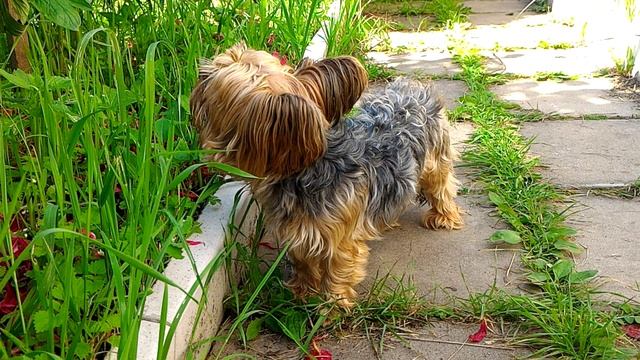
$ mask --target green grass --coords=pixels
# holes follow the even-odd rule
[[[383,22],[379,19],[363,15],[363,2],[360,0],[343,0],[338,19],[330,20],[326,27],[327,41],[327,56],[334,56],[350,54],[363,59],[367,52],[371,50],[374,46],[374,41],[385,41],[386,34]]]
[[[469,13],[472,12],[470,8],[465,6],[461,0],[431,0],[433,1],[427,6],[435,18],[435,20],[439,25],[447,28],[451,27],[455,24],[467,22]]]
[[[518,134],[517,117],[487,89],[492,77],[485,72],[482,58],[471,51],[462,51],[455,59],[463,69],[463,77],[471,91],[461,99],[460,111],[475,124],[476,130],[470,141],[470,147],[463,155],[464,162],[475,170],[476,177],[483,185],[490,202],[494,204],[500,217],[511,226],[512,230],[499,231],[489,240],[495,243],[521,244],[523,251],[521,259],[528,279],[540,289],[537,295],[517,296],[494,292],[472,295],[469,301],[470,309],[479,317],[489,316],[515,321],[523,328],[519,342],[534,349],[533,356],[556,357],[578,359],[605,358],[625,358],[638,350],[628,350],[620,329],[620,311],[603,310],[593,304],[590,280],[597,274],[596,270],[577,270],[569,255],[583,252],[582,248],[571,241],[576,231],[564,223],[572,207],[561,207],[565,200],[562,194],[544,181],[536,170],[539,165],[538,159],[528,156],[531,141]],[[601,304],[606,308],[612,305]]]
[[[364,63],[368,74],[369,80],[373,82],[383,80],[389,80],[396,76],[397,72],[395,69],[382,65],[372,62],[368,61]]]
[[[390,273],[375,276],[366,292],[348,313],[317,297],[308,298],[304,303],[295,298],[284,282],[285,274],[290,272],[289,265],[283,260],[287,245],[273,244],[265,238],[264,216],[260,213],[251,234],[243,233],[239,225],[230,227],[227,245],[228,253],[235,252],[234,256],[227,258],[229,274],[232,267],[242,276],[229,276],[231,293],[225,301],[227,320],[218,337],[207,341],[217,342],[213,355],[215,359],[230,356],[225,350],[226,345],[232,342],[244,349],[264,331],[281,334],[290,340],[302,354],[307,354],[313,339],[327,334],[358,333],[365,334],[376,347],[377,353],[382,353],[386,336],[393,336],[400,339],[408,327],[426,325],[431,321],[441,319],[460,319],[459,314],[451,307],[433,305],[426,300],[408,276],[395,276]],[[265,243],[271,244],[274,249],[269,250]]]
[[[568,75],[562,72],[536,72],[532,77],[537,81],[546,81],[550,80],[560,82],[579,79],[579,75]]]
[[[535,0],[535,1],[531,7],[531,10],[536,12],[543,13],[550,12],[551,10],[551,6],[549,0]]]
[[[636,54],[634,48],[628,47],[623,58],[614,57],[614,63],[613,72],[618,75],[625,77],[630,77],[635,63],[635,58]]]
[[[369,2],[366,9],[369,12],[383,16],[400,16],[411,17],[420,16],[424,18],[417,27],[420,30],[425,30],[430,27],[443,28],[448,28],[459,23],[466,23],[471,9],[465,6],[461,0],[439,0],[417,1],[404,0],[396,1],[379,0]]]
[[[0,315],[0,359],[16,355],[89,359],[117,345],[120,359],[136,358],[139,325],[146,299],[154,282],[159,281],[174,286],[161,272],[170,258],[192,257],[187,237],[200,230],[196,218],[203,205],[216,201],[214,193],[224,183],[219,163],[203,164],[196,134],[190,124],[188,95],[196,81],[198,58],[211,56],[242,39],[255,48],[286,54],[295,65],[323,19],[325,1],[272,0],[268,1],[232,0],[212,8],[205,2],[152,1],[119,3],[101,0],[91,2],[94,11],[82,12],[82,24],[77,32],[60,27],[32,10],[26,32],[30,42],[31,74],[8,69],[8,53],[2,50],[0,77],[0,299],[5,299],[13,288],[21,291],[16,308]],[[363,42],[353,38],[366,35],[367,27],[358,27],[360,13],[350,13],[349,30],[345,21],[332,26],[333,53],[361,55]],[[192,297],[220,264],[220,258],[209,265],[193,288],[181,290]],[[158,349],[151,349],[162,359],[168,351],[168,343],[162,341]],[[14,249],[20,237],[26,239],[29,245],[19,255]],[[170,336],[176,328],[172,327],[159,335]]]
[[[575,46],[569,43],[563,42],[557,43],[553,43],[551,44],[546,41],[542,40],[538,43],[538,48],[545,49],[567,49],[574,48]]]

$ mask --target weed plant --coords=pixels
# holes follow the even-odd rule
[[[578,271],[568,255],[582,252],[582,248],[571,241],[576,232],[564,223],[572,208],[558,209],[565,199],[555,188],[543,181],[536,169],[539,165],[538,159],[528,156],[531,141],[519,135],[515,116],[509,108],[487,89],[492,77],[485,72],[482,58],[470,50],[457,50],[461,53],[454,59],[462,66],[463,77],[471,91],[461,99],[462,106],[455,111],[465,113],[477,127],[470,141],[471,147],[462,155],[467,164],[476,170],[477,179],[482,182],[490,200],[496,207],[499,214],[514,230],[499,230],[489,241],[523,245],[522,261],[529,281],[538,286],[539,291],[530,296],[515,296],[492,290],[484,294],[474,294],[468,301],[468,308],[479,317],[500,317],[516,321],[524,332],[520,339],[521,343],[534,348],[533,356],[579,359],[608,358],[628,358],[638,350],[629,350],[629,343],[621,334],[620,325],[628,322],[616,304],[593,300],[594,289],[590,282],[597,273],[596,269]]]
[[[450,28],[455,24],[467,22],[471,9],[463,4],[462,0],[437,0],[419,1],[403,0],[399,1],[395,0],[376,0],[368,3],[367,11],[378,14],[383,15],[420,16],[425,18],[419,24],[418,29],[423,30],[431,23],[437,27],[442,28]]]

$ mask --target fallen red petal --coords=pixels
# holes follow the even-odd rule
[[[636,340],[640,340],[640,324],[631,324],[627,325],[624,325],[622,328],[626,335],[631,338]]]
[[[187,197],[192,201],[196,201],[198,198],[198,194],[192,191],[184,192],[180,191],[179,194],[182,197]]]
[[[92,259],[94,259],[95,260],[104,258],[105,255],[103,250],[94,248],[91,253],[92,255]]]
[[[469,342],[476,343],[480,342],[486,337],[487,333],[487,328],[486,321],[487,320],[483,319],[481,321],[479,330],[475,333],[469,336],[468,338]]]
[[[187,243],[191,246],[195,246],[203,244],[203,242],[201,241],[186,240]]]
[[[332,354],[329,350],[323,349],[318,349],[320,350],[313,349],[310,354],[305,357],[305,360],[332,360]]]
[[[10,313],[14,311],[18,304],[16,293],[12,285],[8,283],[5,287],[5,292],[4,296],[0,302],[0,314],[5,315]]]
[[[23,221],[20,217],[16,216],[14,216],[10,224],[10,231],[16,233],[14,232],[19,232],[24,230],[26,227],[25,223]]]
[[[277,248],[272,245],[268,242],[260,242],[259,245],[260,246],[267,248],[271,250],[277,250]]]
[[[12,237],[12,250],[14,257],[18,257],[24,250],[28,245],[29,241],[21,237]]]
[[[281,66],[282,65],[286,65],[287,63],[287,59],[286,55],[283,55],[280,59]]]
[[[97,239],[96,238],[96,236],[93,232],[89,232],[88,235],[89,238],[93,240]],[[81,234],[86,235],[87,235],[87,230],[85,229],[81,229],[80,232]]]

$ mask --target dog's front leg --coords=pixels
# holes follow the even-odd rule
[[[297,249],[293,249],[289,251],[289,257],[294,268],[294,273],[292,274],[292,278],[287,284],[295,296],[303,300],[309,296],[312,296],[320,292],[321,283],[321,279],[324,272],[322,265],[323,263],[322,259],[317,256],[310,256],[306,253]]]
[[[326,272],[323,278],[323,291],[328,295],[330,299],[336,301],[337,305],[343,308],[348,309],[352,307],[357,294],[354,287],[364,279],[366,274],[366,267],[369,251],[369,249],[363,240],[347,239],[343,239],[329,258],[325,259],[325,264]]]

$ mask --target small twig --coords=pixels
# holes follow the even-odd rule
[[[516,17],[517,18],[521,16],[528,8],[534,4],[536,0],[532,0],[528,3],[529,4],[525,6]]]
[[[456,351],[449,356],[447,360],[449,360],[453,359],[453,358],[467,343],[466,341],[460,345],[456,350]]]
[[[516,254],[514,251],[512,258],[508,267],[506,271],[505,278],[505,283],[510,283],[509,279],[509,275],[515,259]]]
[[[455,345],[469,346],[473,347],[484,348],[504,350],[514,351],[515,349],[507,347],[478,344],[473,344],[473,343],[453,341],[445,340],[434,339],[414,337],[410,340],[418,341],[436,343]]]

